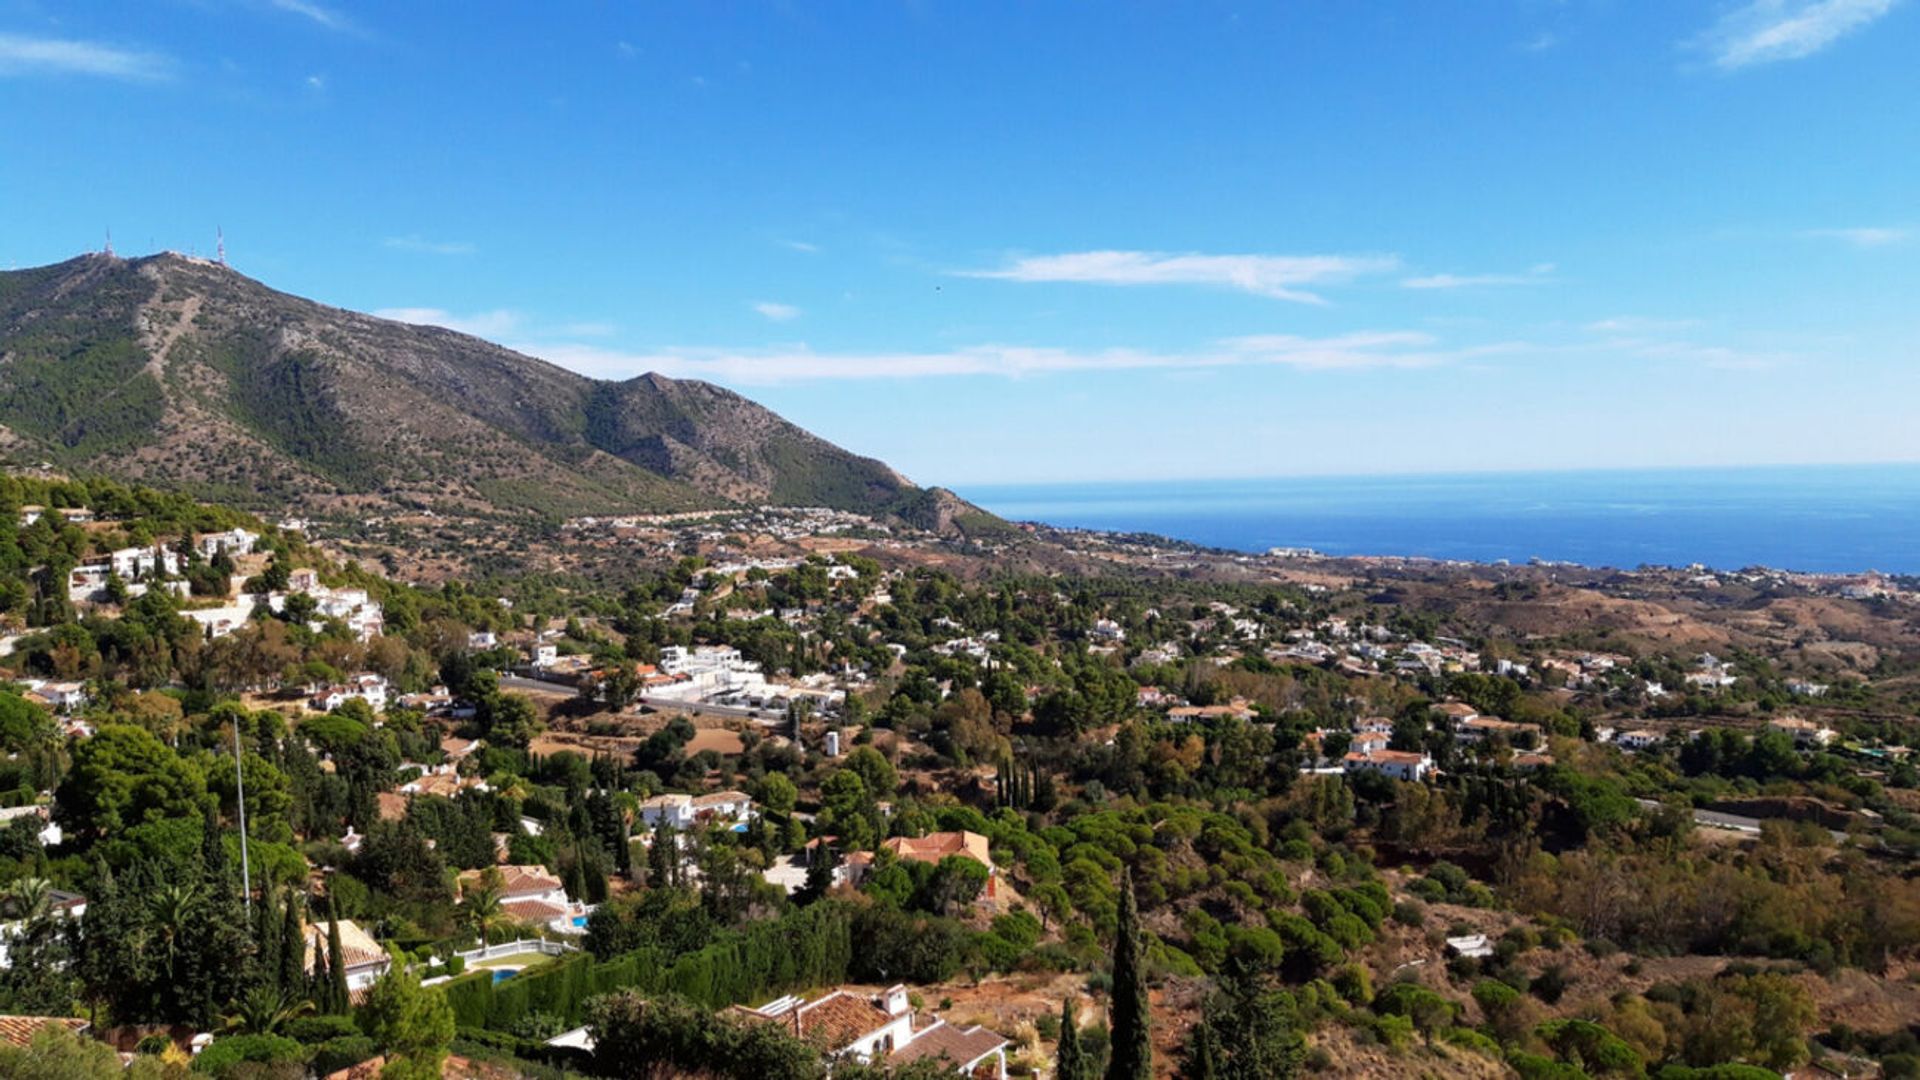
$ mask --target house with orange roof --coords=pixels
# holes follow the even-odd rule
[[[917,1028],[907,987],[898,984],[874,995],[840,987],[810,1001],[788,995],[755,1009],[735,1005],[730,1014],[747,1021],[777,1024],[798,1038],[821,1044],[831,1058],[902,1067],[920,1061],[945,1060],[957,1075],[988,1080],[1006,1080],[1005,1050],[1010,1040],[979,1025],[963,1029],[936,1017],[930,1025]]]
[[[1401,780],[1417,782],[1424,779],[1435,767],[1431,757],[1423,753],[1382,749],[1349,752],[1343,760],[1343,770],[1349,774],[1370,771]]]
[[[61,1027],[77,1035],[86,1032],[91,1024],[83,1018],[36,1016],[0,1015],[0,1043],[22,1048],[30,1046],[35,1036],[43,1029],[49,1027]]]
[[[499,874],[499,907],[517,922],[547,927],[557,933],[574,934],[584,933],[586,921],[594,907],[568,898],[561,881],[541,865],[503,865],[494,868],[463,871],[457,879],[463,897],[483,885],[491,869]]]
[[[353,920],[339,920],[342,957],[346,968],[346,982],[350,992],[365,989],[392,968],[391,955],[368,933]],[[306,953],[305,968],[308,973],[313,973],[320,957],[324,956],[329,946],[329,924],[325,922],[309,922],[305,928]]]

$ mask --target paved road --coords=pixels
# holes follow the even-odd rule
[[[1735,831],[1757,835],[1761,832],[1762,819],[1703,809],[1694,809],[1693,814],[1694,823],[1700,826]],[[1650,809],[1659,809],[1663,804],[1651,799],[1635,799],[1639,804]],[[1828,830],[1837,842],[1847,838],[1847,832],[1839,830]]]
[[[499,685],[504,689],[554,696],[572,697],[576,695],[575,689],[567,685],[502,673],[499,677]]]

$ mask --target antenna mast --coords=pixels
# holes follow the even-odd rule
[[[225,266],[227,262],[225,252],[223,231],[217,226],[216,230],[217,242],[216,250],[217,252],[217,261],[221,266]]]
[[[106,238],[104,250],[104,254],[110,257],[114,255],[111,238],[111,231],[109,227],[106,231]]]

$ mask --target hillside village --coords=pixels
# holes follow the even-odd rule
[[[652,549],[652,570],[611,593],[528,578],[409,587],[349,565],[302,532],[132,489],[10,479],[18,560],[8,569],[1,890],[0,1032],[19,1042],[80,1036],[151,1062],[336,1077],[404,1047],[378,1018],[398,999],[445,1002],[447,1060],[562,1076],[699,1038],[717,1060],[680,1062],[690,1073],[777,1050],[796,1075],[1056,1075],[1111,1054],[1119,956],[1137,942],[1163,1074],[1213,1053],[1269,1054],[1329,1074],[1558,1075],[1607,1055],[1643,1068],[1905,1068],[1920,901],[1910,869],[1920,841],[1913,745],[1915,597],[1903,581],[1681,569],[1465,568],[1287,554],[1242,556],[1104,535],[1023,536],[1106,571],[980,578],[949,544],[826,512],[755,516],[760,540],[695,519],[574,525]],[[1738,589],[1861,631],[1855,640],[1782,639],[1693,597]],[[1773,1036],[1709,1039],[1707,1003],[1791,1017]],[[1602,618],[1514,632],[1590,595],[1618,605]],[[159,922],[146,896],[170,880],[196,931]],[[1663,895],[1657,918],[1606,897]],[[1700,882],[1744,897],[1716,905]]]

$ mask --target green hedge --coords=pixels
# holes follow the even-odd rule
[[[660,955],[648,948],[600,963],[587,954],[573,955],[494,983],[491,971],[478,971],[441,984],[459,1027],[504,1030],[530,1012],[546,1012],[564,1018],[569,1027],[583,1023],[587,1001],[614,990],[633,988],[644,994],[675,993],[713,1009],[760,998],[775,992],[845,981],[852,959],[851,912],[844,905],[819,902],[774,921],[753,924],[697,951],[685,954],[664,967]]]

